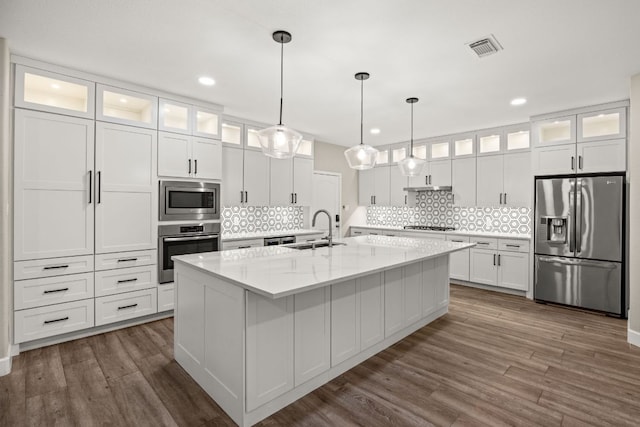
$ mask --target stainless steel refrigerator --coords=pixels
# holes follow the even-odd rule
[[[551,302],[600,311],[626,318],[623,258],[624,254],[624,175],[608,175],[603,176],[579,176],[564,178],[536,178],[535,189],[534,298],[539,301]]]

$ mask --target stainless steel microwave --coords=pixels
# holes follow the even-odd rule
[[[171,181],[160,181],[159,186],[159,221],[184,220],[220,220],[220,184],[207,182]]]

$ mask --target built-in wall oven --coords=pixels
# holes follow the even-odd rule
[[[184,220],[191,220],[195,221],[206,220],[219,220],[221,208],[220,203],[220,184],[208,182],[184,181],[160,181],[159,186],[159,221]]]
[[[181,224],[161,225],[158,229],[158,278],[160,283],[173,282],[174,264],[171,258],[173,256],[216,251],[220,251],[220,223],[195,223],[193,224]]]

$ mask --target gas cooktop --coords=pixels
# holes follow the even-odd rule
[[[439,231],[451,231],[455,230],[455,227],[438,226],[426,225],[406,225],[403,229],[418,230]]]

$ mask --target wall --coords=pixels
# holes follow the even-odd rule
[[[628,165],[629,175],[629,230],[628,234],[629,246],[629,253],[628,257],[629,263],[630,303],[628,328],[629,328],[628,340],[636,345],[640,346],[640,262],[640,221],[640,182],[634,183],[635,174],[640,174],[640,73],[631,78],[630,115],[629,160]]]
[[[324,171],[338,173],[342,174],[342,202],[343,208],[341,214],[342,231],[343,235],[347,232],[351,224],[364,224],[365,212],[364,208],[358,208],[358,171],[350,168],[344,156],[344,152],[347,147],[316,141],[314,145],[314,169],[318,171]]]
[[[275,231],[298,230],[304,227],[304,216],[303,207],[282,206],[272,207],[255,207],[251,206],[247,207],[234,206],[230,207],[223,207],[221,215],[222,236],[229,233],[246,233]]]
[[[0,375],[7,373],[10,368],[10,360],[8,351],[10,342],[11,314],[12,307],[11,302],[12,298],[11,289],[12,282],[13,236],[12,209],[11,205],[13,180],[12,155],[12,147],[9,128],[10,82],[10,62],[8,44],[5,39],[0,38]]]

